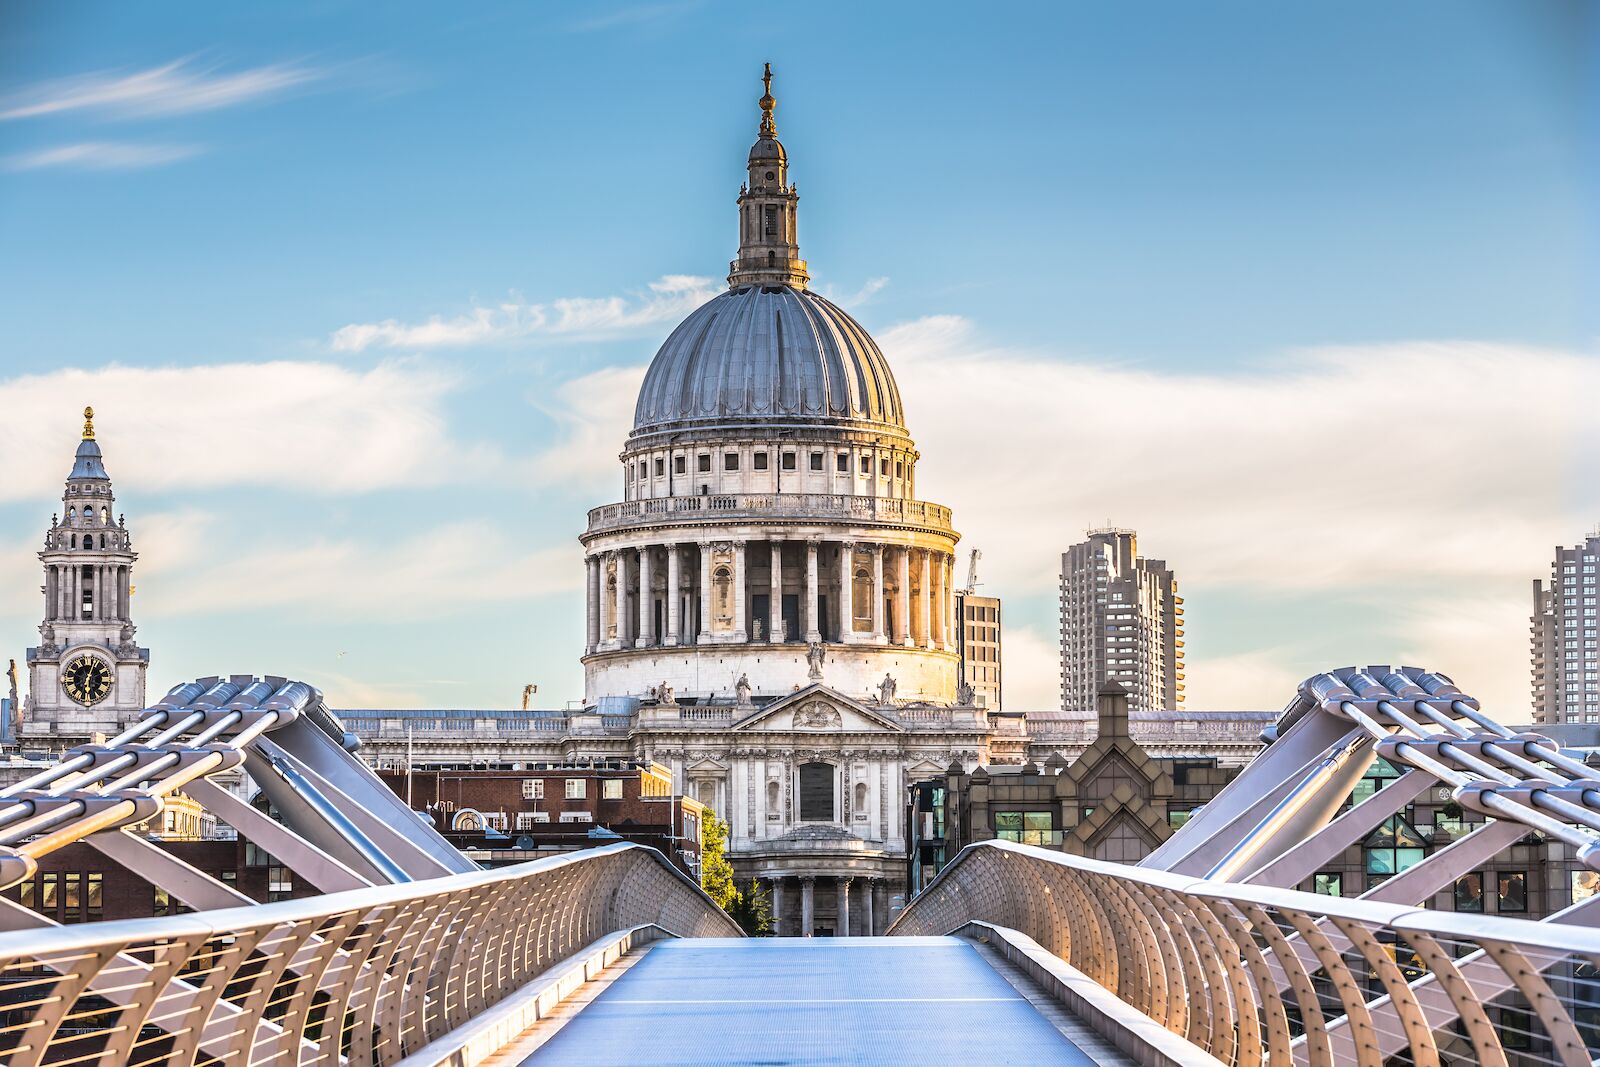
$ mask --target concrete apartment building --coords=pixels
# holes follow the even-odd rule
[[[1535,723],[1600,722],[1600,635],[1597,631],[1597,580],[1600,573],[1600,527],[1581,544],[1570,548],[1556,546],[1548,587],[1540,580],[1533,580],[1533,611],[1531,619],[1531,701]]]
[[[1087,539],[1063,553],[1060,586],[1062,649],[1062,710],[1087,712],[1095,708],[1097,691],[1103,681],[1115,681],[1127,691],[1132,711],[1180,710],[1183,704],[1183,608],[1174,573],[1163,560],[1140,558],[1135,530],[1109,528],[1087,531]]]

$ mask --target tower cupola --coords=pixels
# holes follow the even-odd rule
[[[777,138],[770,64],[766,64],[763,77],[764,92],[758,103],[762,113],[758,137],[748,156],[748,177],[738,199],[740,222],[739,256],[730,265],[729,285],[734,289],[750,286],[788,286],[803,290],[810,279],[805,261],[799,256],[797,230],[797,191],[788,181],[786,152]]]

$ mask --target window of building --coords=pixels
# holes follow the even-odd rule
[[[565,799],[585,799],[587,795],[587,780],[582,778],[567,778],[565,782]]]
[[[1457,912],[1482,912],[1484,908],[1484,874],[1480,871],[1466,873],[1454,882],[1454,907]]]
[[[1185,808],[1169,808],[1167,816],[1169,827],[1175,830],[1181,828],[1193,814],[1195,809]]]
[[[268,868],[268,890],[269,902],[290,898],[294,889],[292,872],[287,867],[275,865]]]
[[[864,475],[870,475],[871,471],[871,458],[868,456],[862,456],[860,459],[860,473]]]
[[[1358,804],[1400,776],[1400,771],[1385,759],[1378,757],[1352,791],[1351,803]]]
[[[697,458],[697,471],[703,473],[711,471],[711,458],[709,454],[700,454]]]
[[[654,472],[657,477],[665,475],[665,459],[659,457],[654,460]]]
[[[602,784],[602,798],[609,800],[619,800],[623,798],[623,781],[619,779],[603,779]]]
[[[1396,814],[1389,819],[1364,840],[1365,867],[1369,877],[1369,888],[1388,877],[1403,872],[1422,860],[1425,855],[1424,841],[1403,815]]]
[[[544,799],[544,780],[540,778],[527,778],[522,781],[522,798],[527,799]]]
[[[678,475],[682,475],[686,473],[686,456],[679,455],[674,457],[673,465],[674,473]]]
[[[777,234],[777,207],[774,205],[769,205],[764,208],[764,223],[765,235],[769,237],[775,237]]]
[[[1520,872],[1499,872],[1496,877],[1497,891],[1497,910],[1502,913],[1519,913],[1527,911],[1527,873]]]
[[[898,460],[895,462],[895,476],[898,478],[903,478],[903,462]]]
[[[815,762],[801,765],[799,769],[800,789],[800,821],[833,822],[835,807],[835,769],[831,764]]]
[[[824,457],[822,452],[812,452],[810,455],[810,469],[813,471],[822,471],[824,468],[823,461]]]
[[[724,467],[725,471],[737,471],[740,469],[739,454],[735,452],[725,453],[725,462]]]
[[[836,455],[836,471],[839,473],[849,473],[849,456],[845,453],[841,452]]]
[[[537,816],[544,813],[528,812],[525,811],[516,813],[516,830],[523,831],[533,829],[537,823]]]
[[[1342,896],[1342,873],[1336,871],[1318,872],[1313,877],[1312,887],[1315,893],[1337,897]]]
[[[796,453],[792,452],[784,452],[782,455],[782,469],[788,471],[792,471],[797,469]]]
[[[646,461],[641,460],[638,465],[638,476],[642,479],[647,477],[647,465]]]
[[[890,461],[887,457],[880,459],[880,475],[887,476],[890,468]]]
[[[1048,847],[1054,844],[1054,817],[1051,811],[996,811],[993,816],[996,839],[1017,843]]]
[[[768,457],[766,451],[758,451],[753,454],[753,470],[763,471],[768,469]]]

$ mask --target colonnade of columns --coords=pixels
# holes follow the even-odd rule
[[[863,541],[812,539],[801,541],[706,541],[657,544],[604,550],[586,558],[586,653],[624,649],[743,642],[814,642],[889,644],[912,648],[953,650],[956,645],[953,554],[935,549]]]
[[[126,564],[82,563],[60,563],[46,565],[45,593],[48,617],[52,621],[81,620],[104,621],[126,621],[129,617],[129,603],[131,591],[131,566]]]
[[[814,937],[822,929],[834,936],[872,936],[879,933],[879,915],[884,913],[877,900],[885,888],[882,879],[870,876],[819,876],[805,875],[793,878],[781,875],[763,875],[763,880],[767,882],[773,920],[773,931],[778,936]],[[817,911],[817,884],[819,880],[824,883],[832,882],[834,905],[831,916],[823,915],[820,923]],[[788,885],[797,882],[798,902],[789,894]],[[860,907],[852,920],[852,900]]]

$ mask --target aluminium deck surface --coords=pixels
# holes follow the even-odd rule
[[[961,1063],[1090,1065],[1094,1063],[981,958],[970,943],[956,938],[688,939],[659,942],[525,1061],[531,1067],[635,1065],[873,1065]]]

